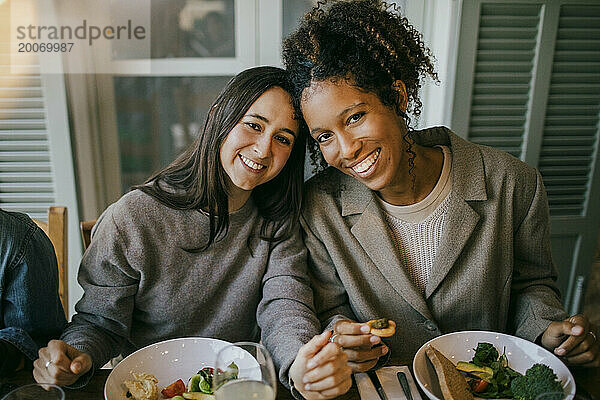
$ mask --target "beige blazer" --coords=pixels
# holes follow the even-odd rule
[[[341,318],[363,321],[383,317],[393,318],[398,327],[396,335],[386,341],[392,351],[392,358],[402,362],[410,362],[418,348],[429,339],[447,332],[479,329],[510,333],[533,341],[545,330],[551,321],[566,318],[555,283],[557,274],[551,259],[549,236],[549,218],[547,200],[540,175],[536,170],[504,152],[467,142],[443,127],[414,132],[415,141],[425,146],[448,145],[452,152],[452,190],[441,243],[423,296],[411,281],[397,253],[382,211],[373,192],[356,180],[331,167],[308,182],[301,221],[306,245],[309,251],[309,269],[315,294],[315,304],[324,329]]]

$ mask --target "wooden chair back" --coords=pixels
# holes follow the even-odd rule
[[[50,239],[54,247],[58,265],[59,287],[59,295],[65,314],[68,318],[68,253],[68,223],[67,207],[52,206],[48,208],[48,223],[34,219],[33,221],[43,230]]]
[[[88,221],[81,221],[80,224],[80,230],[83,242],[84,248],[84,250],[87,249],[91,241],[91,233],[92,229],[96,223],[97,220],[90,220]]]

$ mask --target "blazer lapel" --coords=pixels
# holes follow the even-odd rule
[[[450,142],[452,153],[452,190],[440,247],[438,248],[432,271],[425,289],[425,297],[428,298],[442,282],[460,255],[476,227],[480,218],[479,214],[472,208],[469,202],[474,201],[483,201],[487,200],[483,162],[479,149],[446,129]]]
[[[360,213],[358,221],[352,226],[351,231],[367,254],[381,273],[399,295],[405,299],[411,306],[425,317],[431,320],[432,316],[423,296],[415,287],[397,254],[396,248],[391,238],[383,213],[379,207],[375,198],[375,194],[363,185],[351,178],[353,182],[348,182],[348,187],[342,193],[342,216]]]
[[[450,270],[459,256],[481,217],[471,208],[469,204],[459,197],[451,195],[448,213],[446,217],[445,226],[442,235],[441,243],[438,249],[430,276],[425,288],[425,298],[430,297],[434,290],[439,286]]]

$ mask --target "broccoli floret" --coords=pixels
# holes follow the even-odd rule
[[[511,382],[511,390],[515,400],[535,400],[541,394],[546,394],[543,400],[561,400],[563,396],[563,391],[561,383],[551,368],[543,364],[536,364],[527,370],[525,375],[517,377]]]

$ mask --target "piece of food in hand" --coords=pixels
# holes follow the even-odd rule
[[[428,346],[425,351],[428,357],[432,363],[436,372],[444,400],[473,400],[474,398],[469,389],[469,386],[465,378],[456,368],[452,362],[436,349],[432,346]]]
[[[515,400],[535,400],[540,394],[544,394],[544,400],[561,400],[564,395],[562,384],[558,379],[556,375],[552,369],[546,365],[542,364],[535,364],[527,370],[524,376],[519,376],[512,380],[511,385],[511,390]]]
[[[158,400],[159,397],[158,380],[154,375],[145,373],[139,373],[131,372],[134,379],[123,381],[128,390],[128,395],[127,397],[133,400]]]
[[[367,322],[370,328],[370,333],[377,336],[382,337],[389,337],[394,335],[396,326],[395,322],[386,318],[380,318],[382,319],[371,320]]]

